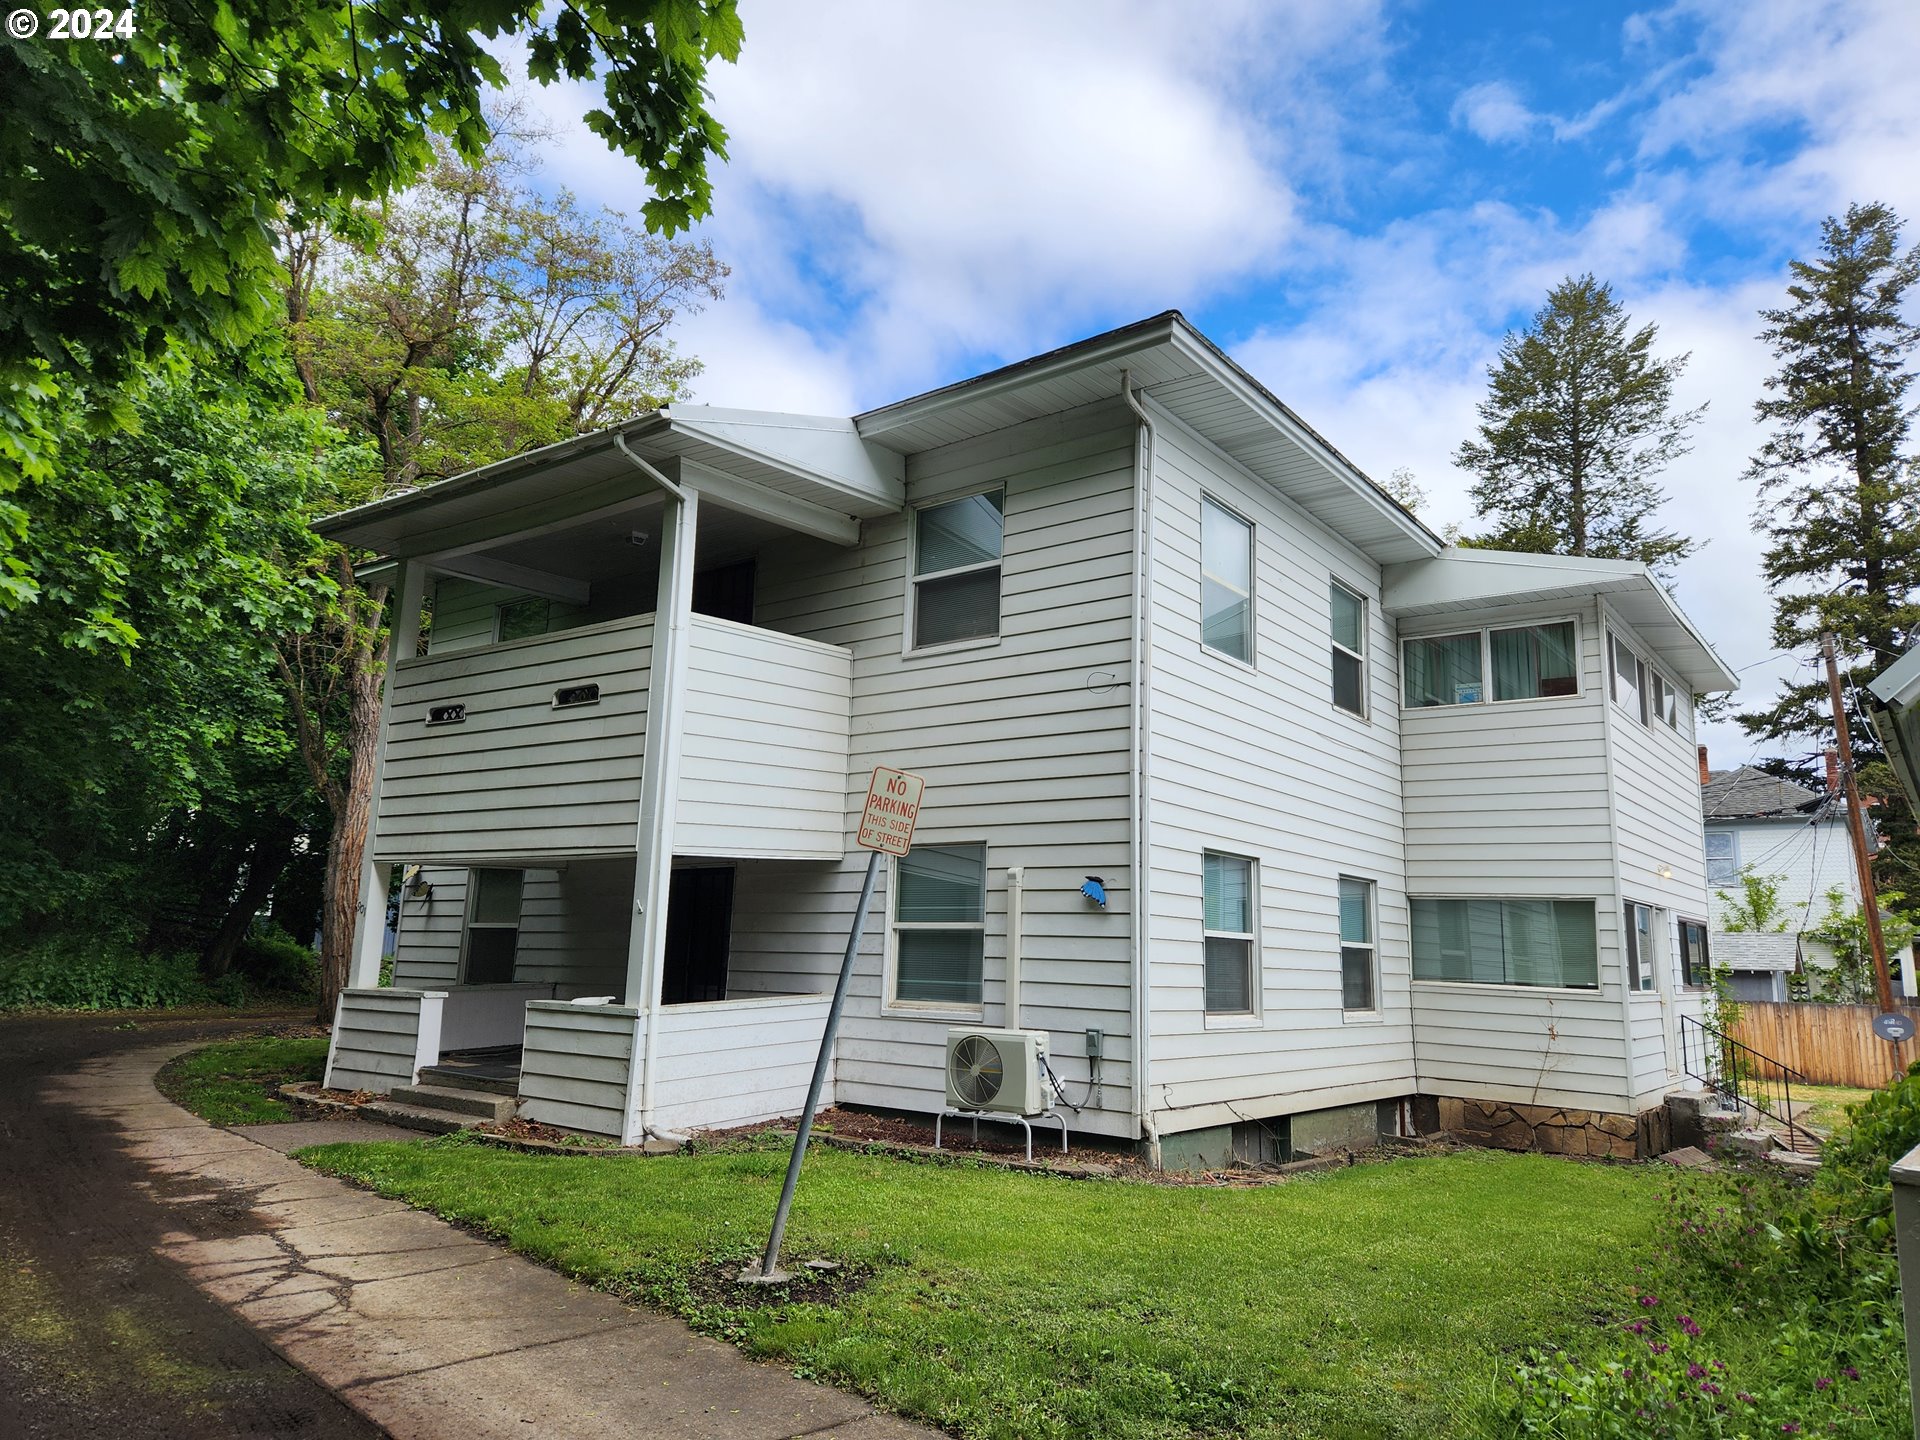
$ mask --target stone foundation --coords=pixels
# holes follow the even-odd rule
[[[1442,1097],[1437,1100],[1440,1128],[1464,1143],[1508,1150],[1628,1160],[1655,1156],[1672,1147],[1670,1125],[1665,1109],[1648,1110],[1637,1117],[1604,1112],[1506,1102],[1464,1100]]]

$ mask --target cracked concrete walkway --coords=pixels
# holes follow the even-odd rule
[[[860,1399],[751,1362],[729,1346],[696,1335],[673,1318],[630,1308],[429,1216],[307,1169],[269,1145],[201,1121],[159,1095],[151,1082],[160,1064],[186,1047],[175,1045],[120,1052],[50,1082],[47,1097],[109,1120],[121,1131],[126,1151],[149,1167],[156,1197],[178,1208],[179,1228],[163,1236],[160,1252],[184,1266],[196,1283],[265,1334],[282,1353],[396,1438],[623,1435],[698,1440],[930,1440],[934,1433],[877,1411]],[[301,1143],[358,1137],[331,1123]]]

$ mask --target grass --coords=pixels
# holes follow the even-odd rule
[[[300,1152],[304,1160],[502,1238],[519,1251],[593,1283],[661,1305],[761,1356],[968,1437],[1436,1437],[1499,1434],[1510,1363],[1525,1346],[1551,1341],[1582,1349],[1609,1335],[1595,1320],[1629,1303],[1625,1258],[1650,1248],[1666,1173],[1481,1151],[1382,1161],[1261,1188],[1233,1189],[1062,1180],[960,1163],[934,1165],[822,1147],[809,1155],[787,1247],[790,1259],[830,1256],[871,1277],[827,1302],[760,1305],[721,1277],[762,1245],[785,1166],[785,1145],[767,1141],[696,1156],[559,1160],[445,1140],[426,1145],[332,1145]]]
[[[1800,1123],[1824,1136],[1848,1126],[1847,1107],[1861,1103],[1876,1092],[1870,1089],[1839,1086],[1808,1086],[1795,1086],[1793,1093],[1795,1103],[1809,1102],[1812,1107],[1799,1118]]]
[[[161,1092],[199,1117],[217,1124],[232,1125],[282,1122],[297,1118],[289,1105],[276,1094],[279,1086],[292,1081],[322,1079],[328,1042],[325,1036],[296,1038],[260,1036],[231,1041],[196,1050],[167,1063],[155,1079]]]

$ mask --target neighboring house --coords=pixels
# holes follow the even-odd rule
[[[850,833],[872,767],[885,763],[926,777],[913,853],[886,866],[834,1057],[830,1101],[925,1113],[942,1109],[948,1028],[984,1024],[1042,1032],[1082,1133],[1138,1143],[1167,1164],[1304,1150],[1445,1121],[1550,1149],[1625,1154],[1654,1143],[1650,1114],[1680,1077],[1679,1020],[1700,1007],[1708,910],[1690,699],[1736,680],[1642,565],[1449,548],[1175,313],[846,420],[680,406],[332,518],[323,533],[395,557],[402,616],[432,599],[431,645],[398,626],[365,884],[379,896],[390,866],[421,866],[404,898],[393,989],[378,990],[379,927],[365,927],[331,1042],[330,1083],[388,1091],[448,1049],[517,1044],[520,1110],[530,1118],[626,1139],[756,1121],[798,1111],[867,860]]]
[[[1826,918],[1829,892],[1838,887],[1850,909],[1858,909],[1859,893],[1835,751],[1826,753],[1826,786],[1817,792],[1750,766],[1711,772],[1703,745],[1699,760],[1714,963],[1730,968],[1735,999],[1787,1000],[1787,978],[1807,964],[1830,965],[1830,950],[1802,934]],[[1774,882],[1785,928],[1778,939],[1756,943],[1738,940],[1723,929],[1728,897],[1742,898],[1742,871]]]

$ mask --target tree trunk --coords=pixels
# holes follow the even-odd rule
[[[329,843],[322,913],[319,1014],[322,1024],[332,1021],[339,993],[348,984],[356,925],[364,904],[368,924],[384,927],[385,894],[362,896],[362,868],[370,820],[375,764],[380,737],[382,666],[376,663],[358,667],[350,678],[348,735],[349,757],[346,782],[334,814]]]
[[[246,864],[246,880],[229,906],[220,927],[202,954],[202,969],[208,979],[218,979],[226,974],[259,909],[266,903],[275,885],[291,858],[293,830],[290,826],[283,825],[268,834],[256,837],[248,853]]]

